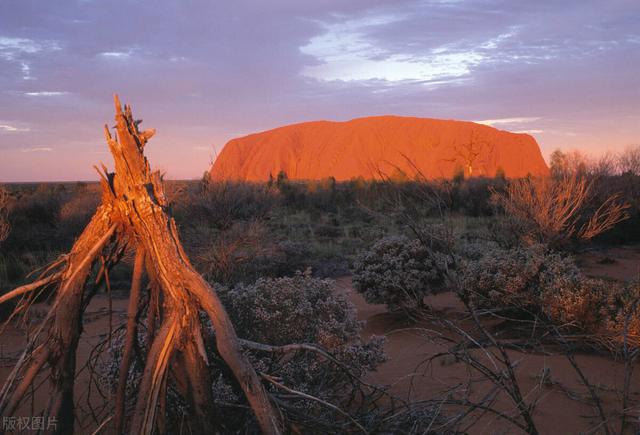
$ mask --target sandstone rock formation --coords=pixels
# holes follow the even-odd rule
[[[332,176],[339,181],[361,177],[368,179],[387,177],[414,178],[418,172],[427,179],[448,178],[463,170],[466,176],[495,176],[500,167],[509,178],[523,177],[527,175],[546,175],[550,172],[534,138],[526,134],[517,134],[470,122],[394,116],[381,116],[354,119],[346,122],[315,121],[291,125],[234,139],[227,143],[210,170],[213,180],[264,181],[284,170],[290,179],[322,179]]]

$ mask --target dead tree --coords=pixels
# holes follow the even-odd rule
[[[112,136],[107,125],[105,135],[115,163],[115,174],[102,167],[102,203],[68,254],[52,265],[33,283],[16,289],[0,297],[0,303],[17,296],[30,294],[44,286],[56,285],[55,298],[48,313],[0,390],[0,416],[12,416],[39,374],[48,366],[50,372],[51,392],[47,415],[58,419],[57,432],[67,434],[74,431],[74,381],[76,373],[76,353],[82,330],[84,312],[96,289],[86,283],[97,267],[98,278],[107,277],[108,270],[121,258],[124,250],[134,250],[136,254],[126,333],[124,355],[120,365],[120,384],[117,389],[113,424],[120,433],[128,426],[128,433],[151,434],[156,426],[163,422],[159,406],[166,391],[167,372],[179,373],[185,387],[183,393],[193,414],[193,420],[206,427],[211,401],[206,356],[199,312],[204,311],[210,319],[214,328],[217,351],[228,366],[245,394],[262,431],[268,434],[277,434],[283,431],[282,416],[272,403],[254,368],[242,352],[240,343],[229,317],[214,290],[193,268],[182,247],[173,218],[168,213],[168,204],[159,172],[153,171],[144,155],[144,147],[155,130],[139,131],[129,106],[122,108],[117,95],[115,101],[116,136]],[[144,370],[137,393],[135,411],[127,425],[124,421],[124,385],[129,369],[136,327],[134,318],[141,302],[140,282],[145,271],[150,281],[150,296],[144,300],[162,304],[161,309],[148,308],[149,342]]]
[[[469,176],[474,176],[474,169],[480,164],[485,165],[487,155],[491,155],[495,146],[486,141],[479,138],[479,134],[475,131],[472,131],[468,141],[454,146],[453,151],[453,156],[445,161],[452,162],[457,162],[462,161],[465,170]],[[486,170],[484,170],[478,175],[486,175]],[[484,158],[480,158],[484,154]]]

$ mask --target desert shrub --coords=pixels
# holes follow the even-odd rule
[[[70,197],[66,189],[56,185],[48,185],[44,184],[38,186],[34,189],[30,187],[16,188],[13,192],[15,200],[11,202],[9,209],[12,230],[3,244],[3,251],[18,254],[27,250],[31,252],[40,251],[59,250],[71,244],[73,239],[61,237],[58,230],[58,222],[59,214],[62,204]]]
[[[186,247],[196,268],[209,281],[230,285],[253,282],[260,277],[275,277],[290,276],[311,266],[316,269],[310,245],[276,237],[264,223],[259,221],[241,222],[236,223],[224,230],[216,230],[209,232],[187,233],[188,244]]]
[[[490,240],[485,240],[460,238],[455,241],[454,252],[464,261],[476,261],[480,259],[489,251],[501,247],[496,241]]]
[[[604,294],[606,298],[605,303],[600,305],[606,307],[605,319],[606,323],[604,327],[608,333],[613,335],[619,344],[624,340],[626,335],[628,340],[636,347],[640,347],[640,281],[636,280],[623,286],[620,285],[610,286]]]
[[[15,209],[13,211],[16,216],[26,220],[31,224],[47,225],[52,227],[56,225],[60,209],[67,196],[66,189],[62,189],[55,185],[40,184],[34,192],[21,198],[16,203]]]
[[[194,263],[205,278],[213,282],[234,283],[240,280],[248,281],[254,281],[265,265],[274,262],[276,256],[281,255],[272,239],[263,224],[257,221],[245,222],[240,221],[235,223],[228,228],[197,242],[197,246],[193,250],[195,254]]]
[[[8,217],[9,194],[8,190],[0,186],[0,243],[6,239],[8,235],[10,230],[10,226]]]
[[[348,222],[359,222],[367,224],[372,222],[373,218],[371,213],[364,208],[353,205],[344,208],[341,212],[344,219]]]
[[[379,240],[368,250],[362,253],[354,262],[353,283],[356,290],[362,294],[367,302],[378,304],[385,303],[390,311],[404,310],[410,312],[424,307],[424,297],[430,294],[438,293],[447,289],[448,279],[448,271],[453,265],[453,258],[443,250],[428,246],[420,240],[412,240],[403,236],[397,237],[393,236]]]
[[[577,175],[585,175],[587,172],[590,165],[590,160],[588,156],[579,150],[574,150],[566,152],[557,149],[550,155],[550,170],[551,174],[554,178],[561,179]]]
[[[349,266],[349,261],[339,249],[332,252],[330,249],[325,249],[311,254],[306,262],[312,271],[314,276],[322,278],[333,278],[348,275],[350,271]]]
[[[625,172],[619,175],[600,177],[593,180],[594,203],[602,203],[609,197],[614,194],[619,193],[621,198],[630,205],[628,210],[629,215],[629,219],[619,223],[609,231],[593,239],[597,242],[612,243],[618,244],[622,243],[637,242],[640,238],[640,227],[636,224],[640,218],[640,176],[630,172]]]
[[[570,257],[547,251],[543,245],[534,245],[505,249],[494,246],[482,252],[477,251],[464,260],[460,262],[459,273],[460,283],[458,291],[461,298],[476,307],[491,308],[515,308],[539,312],[543,292],[560,287],[564,284],[576,281],[582,276]]]
[[[457,203],[464,215],[476,217],[479,216],[489,216],[493,214],[493,208],[490,199],[492,194],[492,190],[502,189],[502,183],[498,180],[482,177],[469,179],[461,185],[457,191]]]
[[[640,317],[637,312],[640,307],[640,283],[626,284],[583,276],[570,257],[549,251],[540,245],[507,249],[494,247],[481,254],[474,253],[461,262],[459,294],[461,298],[475,307],[504,310],[544,319],[559,327],[579,330],[591,334],[593,338],[605,338],[613,343],[621,343],[625,334],[631,343],[640,346]]]
[[[318,226],[314,229],[314,233],[316,237],[331,239],[341,237],[343,234],[343,230],[339,226],[331,225],[325,225],[323,224]]]
[[[255,284],[239,286],[219,293],[240,336],[253,341],[275,345],[283,345],[293,343],[309,343],[317,345],[326,350],[345,366],[353,375],[360,376],[373,369],[384,359],[381,338],[375,337],[367,343],[360,342],[359,334],[361,325],[356,316],[355,307],[343,297],[334,293],[331,281],[312,278],[308,273],[289,278],[269,279],[259,279]],[[268,353],[255,353],[253,357],[260,370],[280,379],[282,383],[295,390],[304,392],[339,406],[346,406],[354,392],[351,378],[344,370],[316,354],[308,352],[298,352],[286,357]],[[306,418],[311,415],[326,421],[340,417],[329,410],[312,401],[296,400],[287,408],[291,419]],[[224,388],[216,387],[226,393],[233,384],[227,380]],[[274,389],[273,394],[285,393]]]
[[[58,220],[59,231],[65,233],[69,238],[73,238],[77,237],[88,223],[95,212],[100,202],[100,196],[98,192],[89,190],[82,188],[77,191],[70,199],[62,204],[58,213]]]
[[[275,346],[299,343],[319,346],[337,360],[342,367],[316,352],[307,350],[299,350],[285,353],[249,350],[252,362],[259,372],[266,373],[291,389],[311,395],[348,410],[357,392],[358,382],[354,382],[353,376],[362,376],[384,360],[383,338],[373,337],[367,342],[362,342],[359,336],[362,324],[357,320],[355,307],[342,296],[334,293],[331,281],[313,278],[306,274],[299,274],[292,278],[260,279],[253,284],[241,285],[229,289],[219,288],[219,294],[240,338]],[[225,416],[218,433],[257,433],[257,425],[242,392],[211,344],[206,346],[212,377],[212,390],[214,403]],[[296,423],[306,433],[334,433],[328,427],[338,424],[345,418],[335,411],[314,401],[293,395],[268,383],[270,392],[277,398],[279,407],[289,421]],[[101,369],[111,388],[115,388],[121,343],[116,338],[110,351],[111,357]],[[185,405],[177,395],[169,395],[168,412],[180,413]],[[134,374],[128,385],[135,386],[142,368],[139,363],[133,368]],[[138,338],[145,347],[145,335],[141,333]],[[180,421],[180,415],[174,415],[174,421]],[[209,327],[211,334],[216,333]]]
[[[269,265],[269,270],[273,272],[273,277],[280,277],[293,274],[300,271],[304,271],[308,265],[307,260],[311,255],[308,244],[293,242],[287,239],[276,242],[276,251],[277,255],[273,256]]]
[[[602,333],[607,331],[615,332],[619,325],[619,315],[624,309],[624,300],[625,286],[620,283],[584,277],[577,279],[566,280],[563,284],[546,289],[541,294],[541,305],[546,313],[558,324],[573,326],[585,331]]]
[[[178,221],[193,224],[201,224],[220,229],[226,229],[239,220],[259,220],[264,218],[277,202],[278,198],[277,191],[263,184],[226,182],[216,182],[203,179],[195,191],[182,190],[180,195],[176,195],[175,201],[172,205],[176,212]]]
[[[606,232],[618,223],[628,218],[628,204],[620,200],[619,195],[613,194],[604,199],[601,204],[592,204],[593,183],[582,176],[571,175],[554,177],[530,178],[513,180],[508,184],[504,192],[495,192],[493,196],[494,203],[501,208],[514,228],[514,232],[520,233],[523,240],[528,243],[544,243],[556,248],[564,246],[575,240],[589,240],[602,233]]]
[[[620,351],[624,345],[640,349],[640,282],[624,283],[600,279],[582,277],[581,279],[570,281],[543,293],[541,303],[546,313],[555,323],[584,331],[590,334],[591,338],[599,344],[613,350]]]
[[[250,285],[240,285],[230,289],[221,289],[220,296],[241,336],[250,340],[277,345],[292,343],[313,343],[320,346],[353,365],[354,373],[363,374],[365,370],[371,370],[383,359],[378,338],[368,345],[360,343],[359,334],[362,325],[357,319],[355,307],[342,295],[334,293],[332,280],[313,278],[306,272],[297,274],[293,277],[275,278],[263,278]],[[366,353],[360,352],[366,349]]]
[[[640,175],[640,146],[637,145],[633,146],[629,146],[622,152],[618,156],[617,161],[618,159],[617,166],[619,171],[624,174],[625,173]]]

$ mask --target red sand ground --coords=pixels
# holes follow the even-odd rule
[[[361,177],[368,179],[379,178],[381,174],[392,176],[403,173],[413,179],[417,170],[428,179],[452,177],[457,168],[463,167],[466,175],[493,177],[501,167],[508,177],[523,177],[527,175],[546,175],[549,171],[534,138],[526,134],[517,134],[470,122],[394,116],[381,116],[355,119],[345,122],[316,121],[290,125],[232,140],[227,143],[211,169],[211,178],[220,180],[264,181],[284,170],[290,179],[318,180],[332,176],[338,181]]]
[[[640,246],[625,246],[613,248],[602,251],[589,251],[579,256],[580,266],[583,271],[588,275],[607,278],[624,281],[636,280],[640,279]]]
[[[338,285],[357,306],[359,318],[367,322],[362,334],[365,339],[373,334],[386,336],[385,351],[389,358],[369,379],[373,382],[392,386],[391,391],[399,396],[415,400],[436,398],[449,387],[467,381],[466,365],[448,360],[418,369],[419,365],[432,354],[446,350],[443,346],[433,343],[429,338],[435,332],[441,332],[428,324],[408,325],[402,320],[387,313],[384,305],[369,305],[351,287],[350,277],[338,279]],[[517,374],[523,395],[532,398],[542,394],[534,415],[536,425],[541,434],[585,434],[598,423],[594,408],[588,404],[588,393],[565,357],[556,355],[528,354],[513,351],[509,353],[512,361],[518,361]],[[603,356],[585,355],[576,355],[577,362],[591,383],[598,386],[598,393],[607,411],[620,409],[620,395],[614,390],[621,391],[624,377],[624,364]],[[519,429],[491,415],[485,415],[467,431],[471,434],[505,434],[522,433]],[[447,293],[431,298],[430,302],[433,307],[454,316],[462,307],[453,294]],[[514,415],[514,405],[501,395],[497,405],[501,411]],[[488,382],[476,386],[476,395],[486,394],[494,386]],[[548,368],[553,386],[541,385],[541,373]],[[640,378],[634,375],[633,382],[634,400],[639,398]],[[581,399],[570,398],[572,394]],[[634,418],[640,417],[639,411]]]
[[[367,304],[352,288],[350,277],[344,277],[336,280],[336,291],[345,293],[358,309],[358,317],[366,322],[362,335],[366,338],[373,334],[387,336],[385,351],[390,359],[370,376],[370,381],[391,386],[391,391],[398,395],[415,399],[432,399],[448,387],[466,379],[465,366],[451,361],[432,365],[429,370],[415,370],[426,357],[444,349],[429,340],[429,333],[420,328],[434,329],[432,325],[409,325],[401,319],[387,313],[384,306]],[[523,392],[532,396],[541,392],[543,396],[533,416],[542,434],[573,434],[584,433],[596,424],[595,411],[587,402],[587,393],[565,357],[514,352],[509,353],[513,360],[518,362],[518,374]],[[603,356],[585,354],[575,357],[592,384],[596,385],[607,411],[620,409],[619,391],[623,381],[623,363]],[[640,247],[624,247],[601,252],[592,252],[579,257],[586,271],[593,275],[624,279],[633,279],[640,264]],[[89,350],[97,343],[105,338],[108,330],[107,297],[99,294],[91,303],[85,321],[85,334],[80,343],[77,367],[82,367],[89,357]],[[78,377],[76,401],[80,404],[77,414],[83,427],[78,429],[78,433],[91,433],[97,425],[93,421],[92,412],[98,422],[109,416],[100,408],[104,401],[93,387],[92,411],[86,401],[86,390],[90,379],[85,369]],[[0,344],[0,382],[6,377],[25,343],[25,329],[9,326],[2,336]],[[468,430],[472,434],[489,434],[520,433],[513,427],[488,415]],[[428,301],[434,308],[454,318],[462,307],[453,294],[441,294]],[[32,402],[26,403],[20,415],[34,415],[30,408],[41,409],[47,404],[46,382]],[[126,299],[114,299],[114,325],[119,324],[126,316]],[[540,375],[545,368],[549,369],[553,386],[541,385]],[[633,380],[633,400],[640,399],[640,378],[636,375]],[[504,412],[514,409],[508,401],[500,400],[499,405]],[[44,313],[46,305],[34,306],[34,313]],[[489,385],[480,385],[477,392],[488,391]],[[640,417],[640,411],[631,418],[635,423]],[[602,258],[614,258],[614,262],[601,262]],[[103,391],[110,401],[108,392]]]

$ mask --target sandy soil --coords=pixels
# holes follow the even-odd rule
[[[640,245],[630,245],[621,247],[600,250],[588,251],[577,256],[577,260],[582,270],[587,274],[591,276],[626,281],[640,279]]]
[[[374,334],[387,336],[385,349],[389,360],[370,376],[370,380],[391,386],[391,392],[412,399],[430,399],[439,397],[439,393],[467,379],[465,365],[447,359],[426,367],[419,365],[428,357],[445,349],[430,339],[439,330],[428,324],[408,325],[405,321],[387,313],[384,305],[368,305],[359,294],[352,290],[350,278],[346,277],[337,280],[337,286],[357,305],[359,318],[367,323],[363,331],[364,338]],[[538,429],[544,434],[573,434],[586,433],[598,423],[594,409],[588,402],[588,394],[571,365],[564,356],[529,354],[510,352],[511,359],[518,362],[517,374],[523,394],[528,398],[540,397],[534,417]],[[591,383],[596,385],[606,410],[621,409],[617,391],[622,388],[624,365],[609,358],[595,355],[577,355],[576,360]],[[486,416],[467,431],[472,434],[521,433],[518,429],[493,416]],[[452,293],[435,296],[429,300],[433,307],[453,317],[463,308]],[[515,407],[502,396],[498,406],[504,411],[513,413]],[[640,392],[640,376],[633,376],[633,391]],[[477,385],[477,395],[490,390],[491,384]],[[543,370],[549,371],[551,384],[541,382]],[[635,422],[640,416],[640,410],[636,413]],[[633,397],[640,398],[637,392]]]
[[[393,394],[412,399],[435,399],[449,388],[468,379],[464,364],[443,358],[430,365],[421,364],[429,357],[444,350],[443,346],[435,343],[431,338],[440,331],[428,323],[410,324],[403,319],[387,313],[384,306],[367,304],[352,288],[350,277],[336,279],[336,291],[343,293],[357,306],[359,318],[366,322],[362,334],[364,338],[374,335],[384,335],[387,339],[385,349],[389,360],[370,376],[370,381],[389,386]],[[527,354],[513,351],[509,355],[518,362],[517,373],[523,393],[530,400],[540,398],[533,418],[542,434],[571,434],[588,433],[598,422],[586,390],[566,358],[557,355]],[[607,411],[621,409],[620,394],[624,373],[624,363],[593,354],[576,355],[577,361],[591,383],[595,385]],[[625,280],[636,277],[640,261],[640,247],[626,247],[580,255],[579,260],[587,274]],[[103,399],[96,389],[104,379],[91,383],[92,400],[87,401],[87,391],[90,384],[89,370],[83,369],[78,376],[76,399],[78,406],[79,433],[91,433],[108,415],[102,407],[106,400],[112,399],[106,389],[102,391]],[[96,361],[89,353],[96,344],[106,339],[108,331],[108,300],[105,295],[98,295],[90,304],[84,325],[85,331],[78,351],[78,368],[84,367],[88,360]],[[31,321],[20,325],[9,325],[0,339],[0,382],[6,378],[25,344],[27,333],[31,333],[47,307],[34,305]],[[473,434],[519,433],[518,429],[490,415],[486,415],[467,430]],[[441,294],[427,301],[441,314],[455,320],[463,308],[453,294]],[[34,415],[34,410],[42,409],[47,403],[46,382],[24,406],[18,415]],[[113,301],[113,325],[118,325],[125,319],[127,299],[116,297]],[[640,375],[635,375],[632,380],[633,400],[640,400]],[[501,396],[497,402],[501,410],[512,414],[515,408],[508,400]],[[491,385],[485,383],[474,386],[474,395],[489,391]],[[640,410],[633,410],[632,423],[640,422]],[[541,382],[544,370],[550,374],[550,382]]]
[[[107,341],[109,329],[108,299],[106,295],[97,295],[88,306],[84,321],[84,332],[80,340],[77,356],[77,372],[75,396],[77,424],[77,434],[91,434],[99,424],[109,416],[103,404],[114,403],[106,386],[106,379],[91,376],[87,363],[96,366],[102,362],[90,353],[97,344]],[[24,321],[16,322],[8,325],[0,337],[0,382],[4,382],[23,350],[27,342],[27,337],[33,333],[49,308],[44,304],[36,304],[31,309],[29,314]],[[48,400],[47,381],[41,376],[36,384],[43,382],[41,386],[16,414],[16,416],[31,416],[38,415],[47,406]],[[126,321],[126,312],[128,300],[123,297],[113,297],[112,302],[112,324],[114,328]],[[36,431],[24,431],[25,435]]]

